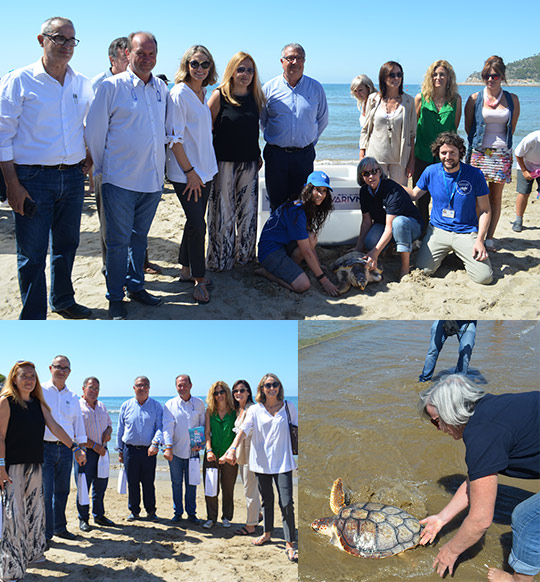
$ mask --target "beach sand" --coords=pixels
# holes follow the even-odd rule
[[[128,514],[127,495],[117,494],[117,476],[111,477],[105,499],[106,515],[117,523],[118,527],[94,526],[92,517],[89,524],[94,528],[88,534],[79,531],[76,505],[76,491],[73,487],[67,505],[67,529],[79,537],[75,542],[53,537],[50,550],[46,552],[47,562],[28,569],[24,582],[40,582],[59,579],[77,582],[83,581],[104,582],[113,580],[117,582],[176,582],[180,581],[231,582],[257,581],[262,582],[292,582],[298,579],[298,567],[286,559],[280,512],[276,502],[274,536],[271,543],[257,548],[250,543],[256,536],[234,536],[233,531],[244,524],[246,513],[242,486],[239,479],[235,491],[235,513],[231,529],[223,528],[220,521],[210,531],[184,521],[178,526],[168,523],[173,514],[171,487],[167,468],[163,468],[158,474],[156,481],[157,515],[161,519],[156,523],[147,521],[143,510],[140,519],[134,522],[125,521]],[[206,515],[203,487],[197,486],[198,518],[205,519]],[[295,484],[295,503],[297,503],[297,488]]]
[[[538,289],[540,285],[540,201],[536,200],[536,193],[531,194],[524,220],[525,228],[522,233],[514,233],[511,229],[515,205],[515,180],[504,189],[502,214],[496,234],[499,251],[491,256],[495,282],[489,286],[480,286],[469,280],[459,259],[452,255],[445,260],[435,276],[428,278],[416,270],[398,284],[399,257],[382,258],[384,277],[382,282],[371,284],[363,292],[354,288],[341,297],[333,298],[324,295],[317,281],[311,275],[312,289],[299,296],[254,274],[257,263],[237,267],[230,272],[208,273],[215,285],[210,289],[211,303],[197,306],[192,297],[193,285],[179,283],[178,246],[185,219],[179,203],[171,187],[167,186],[149,234],[149,258],[163,268],[163,274],[146,276],[146,290],[163,298],[163,304],[156,308],[148,308],[135,303],[128,305],[128,319],[300,319],[434,319],[441,318],[520,319],[536,319],[540,314]],[[77,301],[91,308],[95,319],[108,319],[105,281],[101,271],[101,258],[98,233],[99,225],[94,196],[86,196],[82,217],[81,241],[74,267],[73,278]],[[0,284],[0,319],[17,319],[21,306],[17,278],[13,215],[6,207],[0,209],[0,270],[2,277]],[[321,262],[328,265],[351,247],[318,247]],[[49,319],[60,319],[58,315],[50,313]]]

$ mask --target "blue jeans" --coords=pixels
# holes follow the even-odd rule
[[[439,354],[448,336],[447,336],[443,326],[443,320],[436,320],[431,327],[431,337],[427,355],[425,361],[423,370],[419,378],[419,382],[425,382],[430,380],[433,375]],[[462,321],[460,325],[460,330],[458,334],[459,344],[459,358],[454,373],[467,375],[469,364],[475,342],[476,330],[476,321]]]
[[[123,450],[124,464],[126,472],[128,485],[128,509],[135,515],[139,515],[141,498],[140,489],[142,485],[143,497],[143,504],[147,513],[152,515],[156,510],[156,501],[154,480],[155,480],[156,463],[157,459],[156,456],[148,456],[148,447],[137,447],[129,445],[125,445]]]
[[[43,481],[46,521],[46,539],[50,540],[54,534],[60,533],[66,529],[66,523],[65,510],[70,489],[70,482],[73,459],[73,455],[71,450],[62,444],[49,443],[45,441],[44,446]]]
[[[98,463],[100,455],[91,449],[86,450],[87,463],[81,467],[74,461],[74,469],[77,485],[78,487],[78,476],[79,472],[84,473],[86,477],[88,492],[93,484],[92,493],[92,514],[94,518],[99,518],[103,517],[105,513],[104,506],[104,496],[108,483],[108,478],[97,478]],[[85,521],[89,521],[89,505],[80,505],[77,497],[78,518]]]
[[[62,170],[37,166],[17,165],[16,169],[19,181],[38,205],[35,214],[32,219],[14,212],[19,285],[23,307],[19,319],[47,319],[47,295],[45,269],[47,252],[50,246],[51,266],[51,278],[50,305],[53,310],[64,310],[75,303],[74,294],[71,277],[74,260],[79,243],[81,214],[84,197],[84,176],[80,165]]]
[[[411,252],[413,242],[420,237],[422,230],[421,224],[415,219],[411,217],[401,216],[396,216],[392,223],[392,232],[393,238],[396,244],[396,252]],[[374,223],[367,234],[364,243],[365,247],[369,250],[373,249],[379,241],[385,229],[385,224]]]
[[[540,547],[538,542],[540,538],[540,493],[538,493],[519,504],[514,510],[512,514],[512,526],[513,538],[512,549],[509,558],[509,564],[516,572],[526,575],[534,576],[540,572]]]
[[[112,301],[121,301],[124,296],[124,286],[131,292],[141,291],[144,287],[144,266],[147,244],[147,236],[161,197],[161,191],[153,192],[137,192],[125,189],[105,182],[102,186],[102,198],[106,224],[106,241],[107,251],[106,264],[107,300]]]
[[[184,482],[185,492],[185,508],[188,516],[196,516],[196,485],[189,485],[189,459],[183,459],[173,455],[173,460],[169,461],[169,465],[172,485],[174,515],[178,517],[182,516],[184,510],[182,498],[182,482]]]

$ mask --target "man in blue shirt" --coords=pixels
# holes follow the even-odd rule
[[[417,201],[428,189],[432,197],[432,208],[429,226],[421,247],[416,258],[416,266],[428,275],[434,274],[445,257],[452,251],[462,260],[468,275],[475,282],[481,284],[490,284],[493,276],[492,269],[484,243],[491,216],[488,187],[481,171],[460,161],[465,152],[464,142],[456,133],[444,132],[439,135],[432,146],[432,154],[440,158],[442,164],[434,164],[425,169],[413,191],[408,189],[412,199]]]
[[[127,519],[131,521],[139,518],[140,508],[140,488],[142,484],[143,496],[143,503],[149,519],[153,521],[157,521],[155,490],[154,484],[156,467],[156,458],[162,439],[162,426],[163,410],[159,402],[149,397],[150,381],[146,376],[140,376],[135,379],[133,388],[135,393],[135,397],[123,403],[121,407],[118,420],[117,441],[117,449],[119,453],[119,461],[124,464],[127,476],[128,486],[128,507],[131,512]]]
[[[328,123],[328,107],[324,90],[319,82],[303,74],[305,59],[305,52],[302,46],[294,42],[282,48],[281,59],[283,74],[267,82],[263,88],[267,101],[261,112],[261,124],[267,144],[264,150],[266,187],[272,211],[285,201],[299,195],[308,175],[313,171],[313,163],[315,159],[315,145]]]

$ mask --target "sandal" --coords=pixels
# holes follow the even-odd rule
[[[195,280],[193,276],[185,277],[182,273],[179,275],[178,282],[181,283],[191,283],[191,284],[195,283]],[[202,283],[208,287],[209,287],[213,285],[213,283],[211,279],[204,277],[204,283]]]
[[[244,527],[238,529],[233,532],[235,536],[236,535],[240,535],[243,536],[252,535],[256,533],[256,529],[255,529],[251,532],[247,530],[245,526],[242,526]]]
[[[210,301],[210,297],[204,283],[200,283],[194,286],[193,298],[197,304],[208,304]]]
[[[291,562],[298,563],[298,552],[296,549],[292,548],[287,548],[286,547],[285,552],[289,561]],[[291,554],[290,552],[292,552],[292,556]]]
[[[271,542],[271,538],[265,538],[264,534],[257,538],[257,539],[252,541],[252,544],[256,546],[262,546]]]

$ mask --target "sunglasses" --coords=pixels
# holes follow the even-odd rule
[[[401,72],[393,73],[395,72],[390,72],[389,74],[388,72],[388,77],[391,78],[399,78],[399,79],[403,77],[403,73]]]
[[[264,388],[268,389],[273,388],[278,388],[280,384],[276,381],[272,382],[268,382],[264,384]]]
[[[220,391],[216,391],[212,394],[214,394],[214,397],[216,397],[220,395],[226,394],[226,391],[224,390],[218,390]]]
[[[484,76],[484,80],[498,80],[502,77],[498,74],[490,74]]]
[[[375,176],[378,174],[379,170],[380,169],[375,169],[373,170],[368,170],[364,171],[361,173],[362,177],[367,178],[371,176]]]
[[[212,64],[208,61],[200,62],[196,60],[193,60],[189,62],[189,66],[192,68],[197,70],[200,67],[205,70],[209,68]]]
[[[242,389],[235,389],[232,391],[234,395],[238,393],[242,394],[248,391],[244,388],[240,388]]]
[[[254,74],[254,68],[252,67],[239,66],[236,70],[237,73],[242,74],[247,72],[249,74]]]

